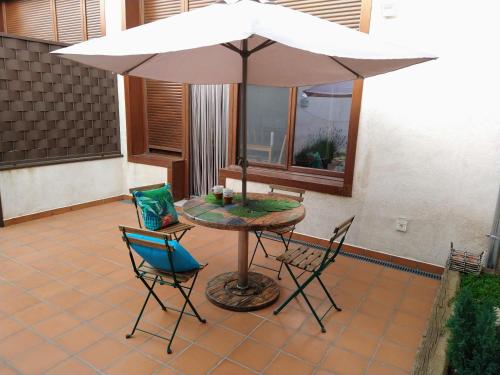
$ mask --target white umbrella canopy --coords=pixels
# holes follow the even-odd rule
[[[219,3],[140,26],[105,37],[88,41],[55,51],[63,57],[89,65],[119,73],[159,80],[197,84],[243,83],[242,57],[227,47],[242,49],[242,41],[248,39],[248,48],[250,52],[268,40],[274,43],[249,55],[247,84],[286,87],[321,84],[364,78],[392,71],[436,58],[430,54],[416,51],[377,40],[368,35],[322,19],[278,5],[250,0],[230,1]]]
[[[262,0],[224,0],[212,5],[127,30],[108,36],[84,42],[52,52],[68,59],[124,75],[129,75],[158,80],[196,84],[242,83],[239,107],[242,149],[240,161],[242,168],[242,202],[246,205],[247,158],[246,137],[246,84],[285,87],[325,84],[364,78],[396,70],[437,58],[431,54],[415,51],[378,40],[368,35],[325,20]]]

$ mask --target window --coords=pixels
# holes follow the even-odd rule
[[[351,196],[363,80],[294,88],[289,89],[249,86],[247,90],[247,153],[249,162],[248,180],[268,184],[272,183],[298,187],[320,192],[347,196]],[[347,3],[342,0],[323,1],[291,0],[277,0],[279,4],[357,29],[368,33],[371,8],[371,0],[354,0]],[[220,171],[221,182],[226,178],[241,179],[241,169],[233,165]],[[233,152],[229,159],[235,161],[237,147],[230,147]],[[236,134],[237,121],[233,120],[233,134]],[[238,142],[234,136],[233,142]]]
[[[247,92],[248,103],[247,120],[247,154],[249,162],[248,179],[258,182],[280,184],[304,188],[310,190],[349,196],[351,192],[357,130],[362,81],[346,82],[288,89],[284,88],[249,86]],[[240,171],[238,167],[232,166],[221,171],[221,178],[240,178]]]
[[[293,166],[316,169],[340,173],[344,173],[352,98],[353,82],[345,82],[341,83],[321,85],[299,88],[297,92],[293,152]]]
[[[247,152],[249,160],[258,163],[281,165],[286,165],[287,153],[286,143],[288,123],[289,90],[284,88],[280,88],[253,86],[249,86],[247,92]]]

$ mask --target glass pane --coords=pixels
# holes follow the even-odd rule
[[[286,138],[288,122],[289,100],[289,89],[285,88],[281,88],[257,86],[250,85],[247,89],[247,150],[248,160],[267,163],[280,164],[285,164],[287,156]]]
[[[345,159],[347,144],[352,95],[353,81],[340,83],[311,86],[298,88],[294,145],[293,165],[303,167],[329,170],[343,173],[345,169]]]

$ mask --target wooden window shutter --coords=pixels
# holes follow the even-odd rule
[[[182,122],[183,94],[182,84],[152,80],[147,79],[145,84],[146,88],[146,103],[147,111],[148,139],[149,149],[176,152],[182,152],[183,146],[183,126]],[[180,13],[182,10],[182,2],[179,0],[144,0],[143,9],[144,23],[151,22]]]
[[[102,36],[101,23],[101,10],[100,8],[101,4],[101,0],[85,0],[86,23],[87,35],[87,39],[97,38]]]
[[[72,44],[80,42],[84,40],[82,18],[81,0],[56,0],[55,2],[57,23],[58,41]]]
[[[6,28],[8,33],[23,36],[51,40],[55,40],[52,11],[50,0],[10,0],[5,2],[5,8]]]
[[[144,23],[148,23],[180,13],[182,10],[182,0],[144,0],[143,8],[144,16]]]
[[[204,7],[212,4],[216,1],[213,0],[189,0],[188,5],[188,9],[191,10],[198,8]]]
[[[331,21],[335,22],[354,29],[359,29],[360,20],[361,16],[362,0],[279,0],[275,3],[288,7]]]

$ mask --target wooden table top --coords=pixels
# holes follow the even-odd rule
[[[251,231],[267,230],[281,228],[293,225],[303,220],[305,216],[305,207],[301,204],[297,207],[292,209],[278,212],[270,212],[266,215],[258,218],[249,218],[236,216],[230,213],[228,210],[240,204],[239,202],[231,205],[222,206],[206,202],[203,196],[186,201],[183,207],[183,215],[190,221],[196,224],[213,228],[226,230]],[[254,193],[247,193],[247,199],[252,200],[262,200],[267,199],[286,200],[293,201],[293,199],[280,194],[266,193],[268,194]]]

